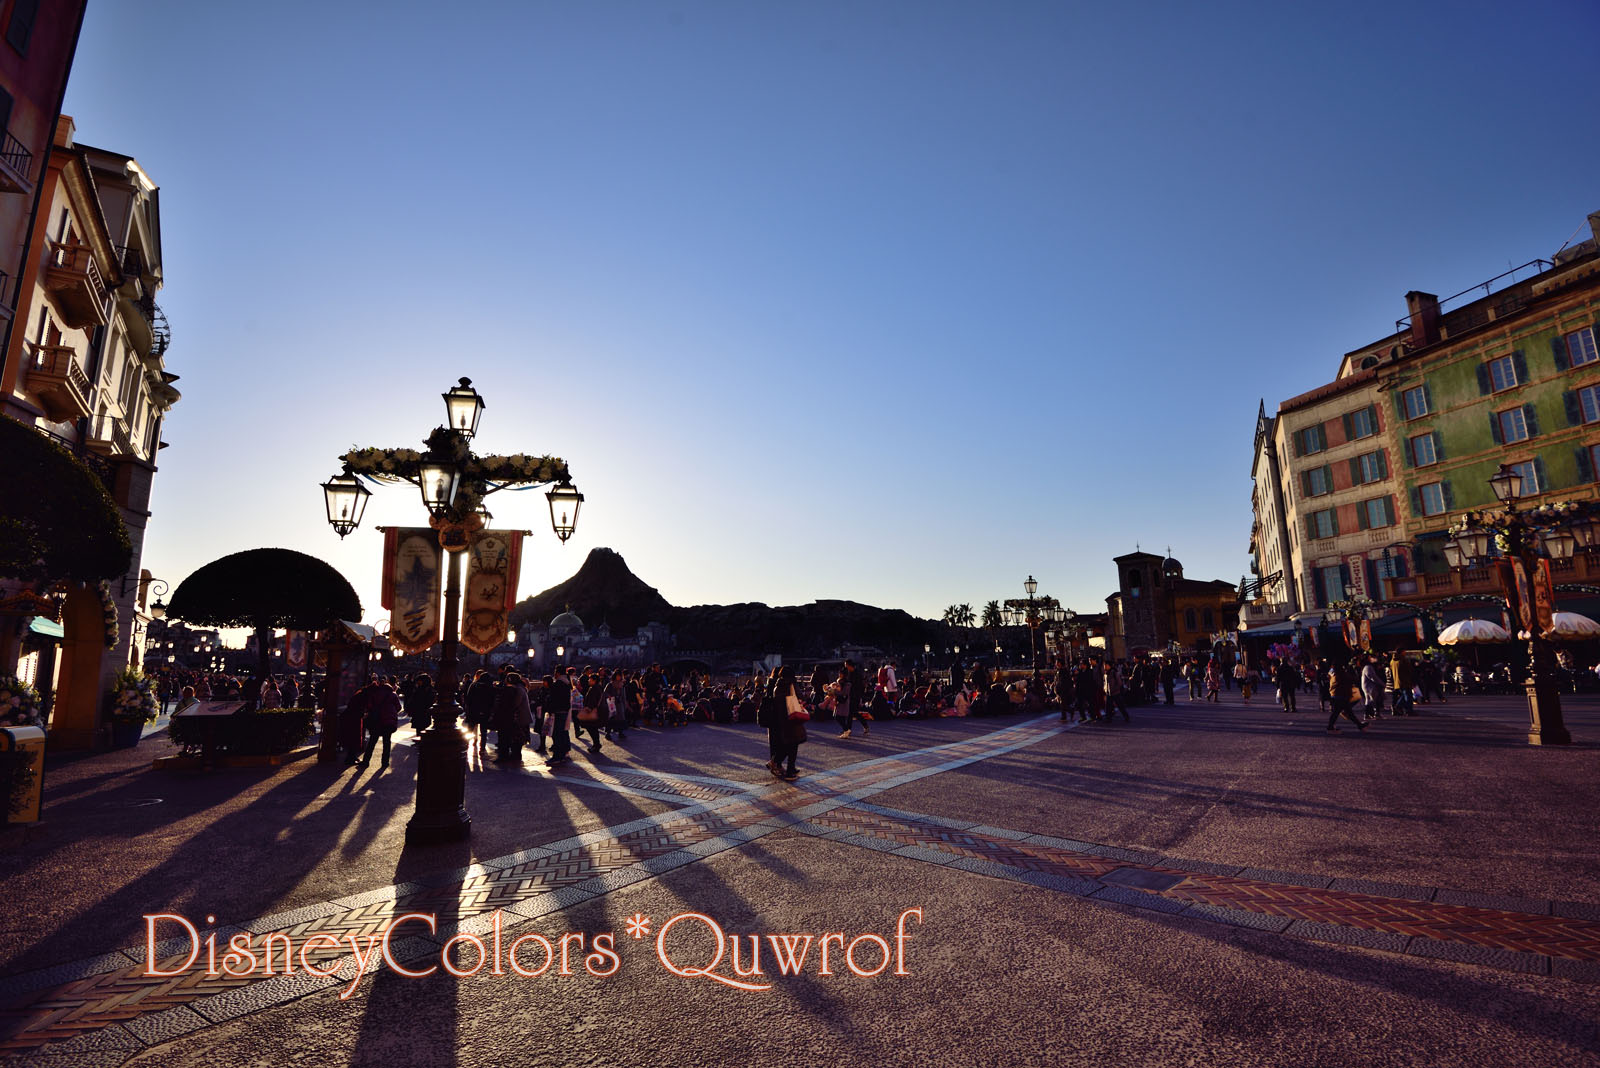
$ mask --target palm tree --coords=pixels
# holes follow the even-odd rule
[[[999,600],[991,600],[985,604],[982,615],[982,626],[986,628],[997,629],[1003,626],[1003,622],[1001,606]]]
[[[941,622],[953,627],[964,628],[973,626],[975,619],[974,611],[970,603],[949,605],[945,610]]]

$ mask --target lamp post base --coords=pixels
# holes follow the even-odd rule
[[[423,733],[417,741],[418,760],[416,809],[406,828],[407,844],[432,844],[464,840],[470,836],[471,820],[463,805],[467,766],[468,738],[455,724],[452,718],[449,725],[438,724]]]
[[[1559,693],[1554,685],[1544,680],[1528,681],[1526,685],[1529,707],[1528,745],[1571,745],[1572,737],[1564,725]]]

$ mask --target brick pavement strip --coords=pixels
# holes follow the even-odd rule
[[[584,778],[581,785],[676,797],[696,804],[434,876],[248,922],[241,927],[258,950],[269,935],[286,935],[299,944],[314,933],[338,937],[352,945],[385,931],[394,918],[410,911],[436,914],[441,922],[425,938],[421,927],[395,944],[401,962],[423,958],[456,933],[486,933],[497,910],[505,930],[783,829],[1108,903],[1358,946],[1591,981],[1600,980],[1600,925],[1591,905],[1489,897],[1396,884],[1369,883],[1160,857],[1151,853],[954,821],[857,802],[897,785],[1021,748],[1066,729],[1047,718],[1005,728],[977,738],[848,765],[793,784],[742,784],[622,771]],[[0,1014],[0,1051],[128,1051],[326,989],[359,974],[343,947],[322,949],[312,962],[339,965],[337,976],[293,975],[241,978],[189,970],[177,976],[146,976],[140,947],[0,981],[13,1003]],[[170,971],[182,958],[165,959]]]
[[[260,953],[270,936],[286,935],[297,944],[318,933],[355,945],[386,930],[394,919],[409,912],[432,913],[441,920],[427,941],[439,943],[458,933],[480,933],[498,909],[507,928],[743,843],[779,828],[794,810],[817,810],[817,791],[770,783],[736,785],[630,772],[551,776],[571,784],[674,797],[699,802],[685,809],[634,821],[408,883],[378,889],[224,929],[250,936],[250,948]],[[186,971],[177,976],[147,975],[143,963],[128,967],[128,959],[143,959],[132,950],[32,976],[48,985],[17,993],[0,1015],[0,1051],[22,1051],[78,1039],[112,1026],[151,1045],[202,1026],[323,990],[337,981],[303,974],[270,979]],[[967,763],[1031,744],[1060,730],[1044,720],[1012,726],[974,739],[874,760],[817,775],[817,787],[829,796],[822,809],[840,806],[875,787],[935,773],[938,765]],[[352,959],[339,947],[313,952],[312,962],[323,968],[335,961],[348,973]],[[159,959],[158,970],[175,970],[182,956]],[[30,986],[28,976],[14,977],[18,988]],[[665,866],[645,865],[669,857],[675,858]]]

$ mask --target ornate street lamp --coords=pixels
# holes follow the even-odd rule
[[[436,520],[448,517],[454,507],[461,476],[460,467],[452,461],[436,459],[424,459],[419,466],[418,483],[425,507]]]
[[[417,805],[406,831],[408,843],[456,840],[470,835],[471,819],[464,808],[467,741],[457,725],[457,649],[459,640],[462,560],[475,532],[486,527],[490,517],[483,501],[488,494],[510,487],[560,483],[551,494],[552,524],[562,543],[572,535],[582,497],[572,486],[566,462],[554,456],[474,456],[469,447],[486,404],[467,378],[460,378],[458,386],[443,394],[448,422],[426,438],[426,452],[404,449],[357,449],[343,455],[344,472],[323,485],[330,523],[342,538],[359,524],[369,491],[358,481],[362,477],[378,481],[408,481],[418,486],[447,559],[443,627],[436,686],[437,699],[432,725],[418,737]],[[323,730],[337,731],[337,715],[329,711]]]
[[[361,521],[367,501],[372,493],[352,474],[347,470],[322,484],[328,521],[342,539],[358,526]]]
[[[1510,464],[1502,464],[1496,474],[1488,480],[1496,498],[1503,504],[1511,504],[1522,496],[1522,476]]]
[[[472,386],[469,378],[461,377],[458,385],[442,395],[447,409],[447,426],[465,436],[469,441],[475,435],[480,417],[487,404]]]
[[[583,494],[577,491],[569,479],[564,479],[560,484],[550,490],[546,495],[549,504],[553,529],[560,540],[564,543],[570,538],[576,526],[579,510],[584,500]]]
[[[1033,598],[1037,589],[1037,580],[1030,574],[1024,583],[1024,588],[1029,599]]]
[[[169,586],[164,580],[157,578],[151,578],[147,587],[147,593],[153,589],[156,594],[156,600],[148,606],[148,612],[153,620],[163,620],[166,614],[167,606],[162,599],[163,595],[169,591]]]
[[[1569,745],[1572,737],[1564,725],[1552,647],[1539,626],[1540,609],[1533,603],[1543,582],[1541,551],[1553,559],[1569,559],[1579,545],[1589,546],[1598,534],[1593,513],[1573,514],[1577,505],[1546,506],[1528,513],[1516,508],[1523,491],[1523,477],[1510,465],[1502,465],[1488,481],[1496,499],[1505,506],[1502,512],[1470,515],[1445,546],[1446,559],[1452,568],[1488,566],[1492,540],[1505,556],[1495,570],[1512,616],[1528,632],[1528,675],[1525,685],[1529,707],[1528,742],[1535,745]]]

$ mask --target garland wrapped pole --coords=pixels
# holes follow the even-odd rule
[[[466,377],[444,395],[448,422],[428,435],[424,450],[357,448],[342,455],[343,472],[323,484],[328,521],[342,539],[359,525],[369,491],[362,481],[415,484],[421,491],[439,547],[447,556],[440,663],[436,683],[437,701],[431,725],[418,738],[417,804],[406,831],[409,844],[460,840],[470,834],[471,820],[464,805],[468,741],[457,725],[457,649],[461,626],[461,561],[490,518],[483,505],[486,496],[505,489],[523,490],[554,483],[547,495],[554,531],[563,544],[573,533],[583,497],[572,484],[566,461],[554,456],[475,456],[469,448],[485,403]],[[438,579],[437,558],[415,531],[391,532],[385,560],[386,607],[391,596],[405,596],[409,610],[392,609],[391,642],[402,631],[412,653],[427,648],[435,638]],[[337,719],[330,708],[323,730],[337,730]],[[513,571],[506,585],[514,587]]]

